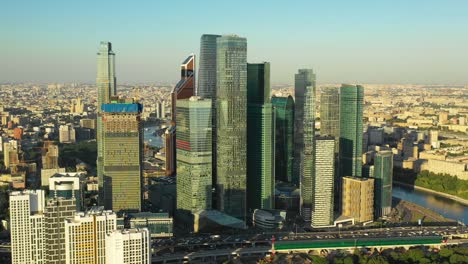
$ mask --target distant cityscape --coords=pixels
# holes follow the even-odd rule
[[[309,263],[350,257],[339,250],[358,251],[371,257],[381,256],[377,251],[423,247],[425,256],[449,248],[457,263],[467,263],[468,183],[468,99],[467,86],[408,84],[320,84],[320,73],[310,68],[299,69],[291,79],[294,84],[271,84],[271,62],[249,62],[247,55],[248,40],[236,35],[204,35],[200,39],[199,55],[189,54],[181,60],[179,82],[172,84],[118,84],[118,43],[102,42],[98,44],[96,83],[0,83],[0,218],[2,222],[0,236],[0,263],[231,263],[270,262],[298,258],[296,263],[306,262],[298,253],[310,254]],[[394,263],[404,263],[387,253]],[[442,263],[442,256],[438,258],[431,263]]]

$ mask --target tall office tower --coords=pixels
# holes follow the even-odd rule
[[[177,166],[176,163],[176,129],[176,110],[177,100],[187,99],[194,95],[195,89],[195,55],[192,54],[184,60],[181,66],[181,78],[174,88],[171,93],[171,121],[172,128],[165,131],[172,134],[166,137],[166,141],[171,140],[170,144],[166,144],[166,175],[175,175]]]
[[[299,185],[300,181],[303,176],[305,168],[304,160],[313,160],[310,156],[313,148],[313,146],[308,146],[307,154],[305,152],[305,144],[313,142],[315,117],[315,107],[314,103],[315,99],[316,79],[316,75],[314,74],[312,69],[299,69],[298,73],[295,76],[295,111],[294,116],[295,120],[294,129],[294,155],[293,176],[292,180],[294,184]],[[303,153],[304,155],[310,155],[307,157],[302,157]],[[307,175],[311,177],[311,172]],[[306,103],[308,107],[306,110]]]
[[[101,107],[103,104],[110,103],[110,97],[115,96],[117,92],[116,89],[115,62],[115,54],[112,50],[112,44],[109,42],[101,42],[97,55],[97,73],[96,84],[98,91],[97,120],[97,132],[96,136],[97,142],[97,170],[99,190],[99,204],[104,204],[104,192],[103,161],[103,144],[102,132],[103,128],[102,119],[102,111]]]
[[[350,177],[342,177],[342,215],[354,218],[354,221],[361,223],[367,222],[373,220],[374,190],[374,178]]]
[[[335,145],[335,153],[339,152],[340,122],[340,118],[339,89],[335,87],[323,89],[321,93],[320,104],[320,124],[321,122],[320,131],[320,135],[324,136],[328,135],[334,137],[336,142]]]
[[[363,117],[363,106],[364,88],[359,85],[351,85],[343,84],[340,89],[340,147],[339,151],[340,161],[340,177],[351,176],[362,177],[362,161]]]
[[[217,131],[216,104],[217,70],[216,66],[217,56],[217,40],[221,35],[203,34],[200,40],[200,55],[199,62],[198,85],[196,89],[196,95],[204,98],[211,99],[212,105],[211,109],[212,123],[212,182],[213,186],[216,186],[217,178],[217,161],[216,157],[217,151]],[[212,196],[213,200],[212,207],[217,209],[217,196],[215,191]],[[212,189],[216,191],[216,188]]]
[[[313,204],[313,198],[314,152],[315,116],[315,89],[316,91],[315,75],[311,69],[300,69],[295,76],[295,98],[296,102],[295,107],[295,137],[294,170],[293,177],[300,177],[301,203],[301,214],[305,221],[309,222],[311,219],[311,212]],[[296,183],[297,179],[293,179],[293,182]]]
[[[388,215],[391,211],[392,199],[392,187],[393,165],[393,153],[390,151],[380,151],[375,155],[374,167],[374,171],[373,175],[375,182],[374,190],[375,192],[375,202],[374,206],[375,208],[374,213],[375,217],[380,217]]]
[[[274,108],[275,122],[275,180],[286,182],[292,182],[293,176],[293,163],[294,157],[293,153],[294,143],[294,101],[291,95],[287,97],[272,97],[271,101]]]
[[[233,35],[228,35],[217,38],[217,89],[216,96],[217,100],[216,104],[217,118],[217,175],[216,190],[218,198],[217,205],[220,211],[244,221],[245,223],[246,217],[247,151],[247,39]]]
[[[65,230],[64,221],[74,215],[76,211],[76,199],[65,199],[61,198],[54,199],[47,201],[46,209],[44,215],[45,219],[44,224],[45,242],[45,257],[46,263],[65,263],[66,256],[65,253]]]
[[[312,185],[312,192],[313,194],[312,201],[311,226],[315,228],[329,226],[333,224],[334,218],[333,210],[334,208],[334,191],[335,169],[335,154],[334,150],[335,144],[335,139],[331,136],[315,137],[314,174]]]
[[[122,210],[127,211],[141,211],[142,167],[142,156],[143,136],[140,116],[142,111],[142,105],[138,103],[113,103],[102,105],[102,156],[104,193],[104,208],[118,212]]]
[[[212,201],[212,162],[211,151],[212,135],[211,131],[212,127],[211,110],[211,100],[194,96],[189,99],[178,100],[176,112],[177,124],[177,173],[177,207],[179,218],[189,226],[193,227],[194,221],[193,214],[199,211],[211,209]]]
[[[194,95],[195,91],[195,55],[191,54],[181,63],[181,78],[174,88],[171,93],[171,111],[172,121],[176,123],[176,108],[177,100],[183,99],[187,99]]]
[[[69,218],[64,221],[65,237],[66,263],[94,264],[99,263],[106,263],[106,235],[111,232],[117,229],[117,219],[116,214],[111,211],[104,211],[102,207],[93,207],[92,209],[86,212],[82,212],[76,213],[73,217]]]
[[[58,145],[56,145],[51,141],[44,141],[44,144],[42,150],[42,168],[45,169],[52,169],[59,168],[58,161],[59,154],[59,150]]]
[[[116,230],[106,235],[106,243],[105,241],[106,249],[106,264],[151,264],[151,245],[150,232],[145,228],[142,229],[136,229]]]
[[[275,158],[274,129],[274,113],[270,98],[271,89],[270,86],[270,63],[266,62],[255,64],[247,64],[247,208],[248,212],[253,214],[255,209],[274,209]]]
[[[45,202],[44,191],[40,190],[28,191],[16,192],[10,193],[9,205],[10,211],[10,226],[11,240],[12,264],[34,263],[36,264],[45,263],[44,252],[44,214]]]

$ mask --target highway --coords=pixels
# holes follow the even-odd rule
[[[193,262],[197,260],[210,262],[213,259],[206,259],[204,254],[222,257],[234,255],[240,252],[244,255],[259,254],[262,250],[266,249],[263,254],[267,254],[271,248],[271,239],[273,235],[276,241],[308,241],[327,240],[358,239],[381,238],[395,237],[408,238],[427,237],[436,236],[452,238],[463,237],[468,238],[468,234],[463,226],[450,226],[432,227],[402,227],[353,230],[345,230],[347,231],[336,230],[325,232],[290,233],[284,232],[275,232],[260,234],[249,234],[223,235],[215,236],[208,234],[201,235],[185,238],[160,239],[153,242],[153,263],[171,263],[166,261],[180,257],[189,258]],[[453,239],[448,241],[451,243],[467,243],[468,240]]]

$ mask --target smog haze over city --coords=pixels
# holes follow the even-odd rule
[[[319,83],[331,83],[354,82],[367,83],[466,84],[468,80],[465,70],[468,66],[468,2],[461,0],[373,1],[369,0],[353,1],[296,1],[214,1],[93,1],[89,0],[66,2],[49,0],[41,1],[5,1],[2,5],[1,23],[2,41],[0,52],[0,82],[94,82],[96,43],[102,40],[113,41],[119,54],[117,74],[121,83],[162,82],[177,82],[177,72],[173,71],[180,57],[190,53],[198,54],[199,35],[207,33],[226,34],[236,33],[249,39],[248,51],[249,62],[271,61],[272,84],[292,84],[295,68],[313,65],[320,74]]]

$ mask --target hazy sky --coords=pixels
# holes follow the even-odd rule
[[[270,61],[273,83],[293,83],[293,75],[298,68],[312,68],[316,71],[318,82],[397,83],[441,83],[468,84],[468,0],[354,0],[333,1],[257,0],[191,0],[115,1],[81,0],[68,1],[56,0],[2,0],[0,15],[0,81],[36,81],[40,82],[95,81],[96,54],[100,40],[112,41],[116,55],[117,81],[124,82],[176,81],[178,77],[180,63],[192,52],[198,55],[200,35],[204,33],[237,34],[248,39],[248,62]]]

